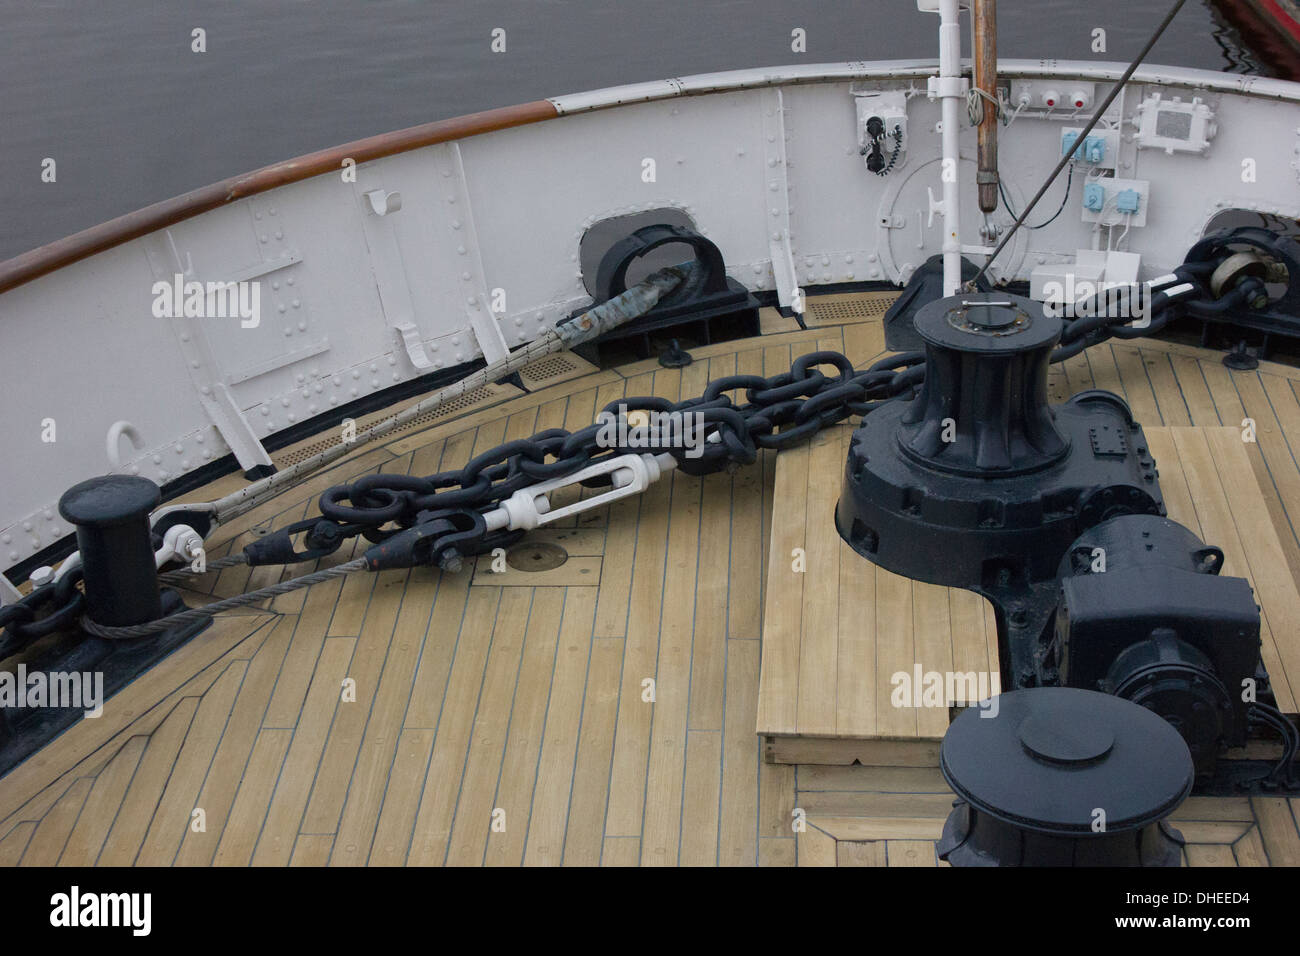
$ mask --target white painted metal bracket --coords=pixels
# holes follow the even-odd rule
[[[271,467],[272,462],[226,385],[221,380],[221,374],[200,320],[173,315],[169,322],[202,406],[243,469],[247,471],[258,466]],[[156,279],[169,282],[177,272],[188,278],[193,277],[194,271],[190,254],[185,254],[184,266],[170,229],[144,237],[146,254]]]
[[[794,265],[792,237],[790,230],[790,211],[783,98],[780,88],[764,90],[762,97],[765,169],[767,185],[764,195],[767,204],[768,242],[779,305],[803,312],[802,296],[798,294],[798,280]]]
[[[433,369],[433,364],[426,352],[418,329],[413,323],[407,322],[392,326],[397,343],[404,351],[412,365],[417,369],[423,371]]]
[[[468,322],[486,362],[490,364],[506,357],[510,349],[492,311],[490,294],[486,280],[479,241],[468,189],[459,142],[452,141],[432,148],[431,155],[443,189],[448,221],[456,247],[456,260],[451,264],[464,300]]]
[[[3,573],[0,573],[0,606],[16,603],[22,598],[22,594]]]

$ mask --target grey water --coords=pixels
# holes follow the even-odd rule
[[[550,96],[684,74],[786,64],[937,56],[936,16],[919,13],[911,0],[321,0],[0,0],[0,260],[157,201],[306,152],[416,124]],[[1138,52],[1172,0],[1004,0],[999,5],[1000,56],[1127,61]],[[1151,63],[1266,74],[1205,0],[1190,0],[1147,59]],[[1093,53],[1093,30],[1106,30],[1106,53]],[[192,30],[205,30],[206,52],[192,52]],[[792,30],[806,32],[806,52],[792,51]],[[55,182],[41,181],[44,159],[55,159]],[[492,33],[505,30],[505,52],[492,51]]]

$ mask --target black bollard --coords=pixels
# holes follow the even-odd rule
[[[87,480],[69,489],[60,499],[59,510],[62,517],[74,524],[84,574],[87,614],[96,623],[107,626],[125,626],[148,622],[163,616],[149,519],[150,513],[161,501],[160,488],[146,478],[118,475],[108,475]]]

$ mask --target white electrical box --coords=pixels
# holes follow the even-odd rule
[[[858,144],[868,162],[873,149],[878,151],[880,169],[874,171],[881,175],[886,175],[906,164],[908,122],[905,93],[900,92],[855,93],[858,140]]]
[[[1176,97],[1166,101],[1158,92],[1147,97],[1137,106],[1138,124],[1137,142],[1139,147],[1163,149],[1166,153],[1189,152],[1204,154],[1217,133],[1217,125],[1214,119],[1215,114],[1198,96],[1187,102]]]
[[[1105,251],[1082,249],[1077,251],[1075,262],[1052,263],[1036,266],[1030,274],[1030,296],[1033,300],[1051,302],[1057,305],[1077,301],[1081,298],[1094,294],[1105,273]]]

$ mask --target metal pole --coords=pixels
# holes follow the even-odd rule
[[[942,178],[944,235],[942,247],[943,259],[944,296],[957,295],[961,282],[960,206],[958,176],[960,157],[959,153],[960,107],[965,98],[961,74],[961,43],[959,17],[959,0],[939,0],[940,34],[939,42],[940,72],[937,92],[942,101]]]
[[[973,78],[975,88],[997,101],[996,0],[974,0]],[[986,214],[996,211],[998,204],[998,109],[985,97],[981,96],[982,118],[978,128],[978,161],[977,184],[979,208]]]

